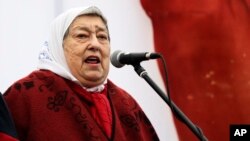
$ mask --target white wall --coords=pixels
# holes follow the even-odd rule
[[[36,68],[38,53],[42,46],[43,42],[46,38],[50,21],[62,11],[71,7],[89,5],[97,5],[105,14],[108,20],[111,37],[111,45],[112,51],[121,50],[132,52],[136,52],[153,51],[153,36],[151,22],[144,12],[139,1],[131,0],[102,0],[44,0],[40,1],[30,0],[21,1],[15,0],[0,0],[0,67],[0,91],[3,92],[15,81],[23,77]],[[168,107],[143,79],[136,74],[131,66],[125,66],[121,69],[117,69],[111,66],[109,77],[112,81],[126,90],[136,99],[150,119],[162,141],[178,141],[177,136],[170,112]],[[149,74],[163,90],[164,87],[155,61],[147,61],[142,63],[142,66],[147,70]]]

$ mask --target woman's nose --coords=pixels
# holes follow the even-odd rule
[[[89,50],[95,51],[99,51],[100,49],[100,44],[101,46],[100,42],[99,42],[97,37],[96,36],[92,36],[91,41],[90,39],[90,43]]]

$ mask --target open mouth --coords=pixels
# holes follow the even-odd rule
[[[100,63],[100,58],[96,56],[90,56],[86,58],[85,61],[86,63],[91,64],[96,64]]]

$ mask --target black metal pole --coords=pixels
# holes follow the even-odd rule
[[[134,65],[133,65],[136,72],[140,77],[144,78],[144,79],[158,94],[171,108],[172,112],[174,112],[174,115],[186,125],[199,139],[201,141],[208,141],[208,140],[203,134],[200,128],[199,128],[194,124],[192,122],[175,104],[173,101],[170,101],[166,94],[159,88],[156,84],[148,75],[144,68],[139,65],[141,64],[136,64]]]

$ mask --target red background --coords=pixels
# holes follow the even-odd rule
[[[225,141],[229,140],[229,124],[250,124],[250,60],[250,41],[250,0],[177,0],[173,1],[167,0],[141,0],[142,5],[147,14],[151,19],[153,25],[155,50],[163,54],[167,62],[169,74],[169,82],[172,99],[191,120],[202,129],[206,137],[212,141]],[[194,134],[184,125],[179,121],[175,120],[177,131],[181,141],[193,141],[198,140]]]

